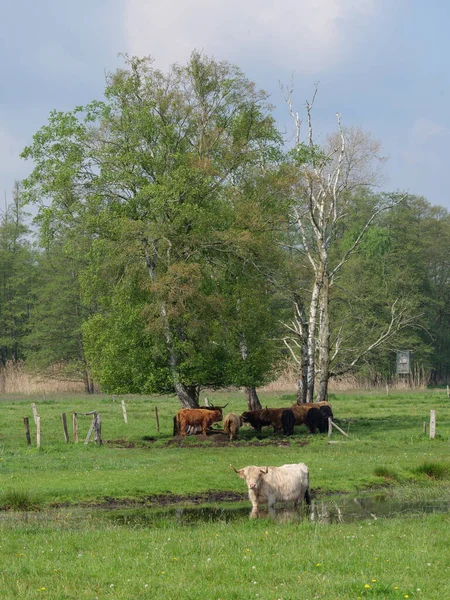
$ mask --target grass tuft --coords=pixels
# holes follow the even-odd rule
[[[446,463],[434,462],[426,462],[416,468],[415,472],[419,474],[423,474],[432,479],[438,480],[442,480],[450,478],[450,465]]]
[[[38,498],[28,492],[11,489],[0,494],[0,508],[4,510],[33,511],[40,510],[41,504]]]
[[[380,467],[376,467],[374,470],[374,475],[380,477],[382,477],[388,481],[399,481],[399,477],[397,473],[394,471],[386,467],[382,466]]]

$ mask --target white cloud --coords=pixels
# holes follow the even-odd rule
[[[240,63],[242,57],[263,61],[270,65],[286,67],[299,73],[319,74],[321,70],[330,68],[348,55],[361,40],[361,29],[367,28],[376,16],[378,3],[374,0],[285,0],[279,3],[272,0],[166,0],[158,2],[154,0],[124,0],[124,19],[125,35],[129,53],[141,56],[151,54],[155,59],[158,67],[165,68],[175,62],[185,62],[194,48],[203,50],[207,53]]]

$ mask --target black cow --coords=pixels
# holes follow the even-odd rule
[[[283,434],[287,436],[292,435],[294,432],[295,420],[295,416],[292,410],[287,409],[282,412],[281,418]]]
[[[322,405],[324,406],[319,406],[319,408],[321,412],[326,420],[329,418],[334,419],[332,410],[330,406],[328,405]]]
[[[312,434],[315,434],[318,429],[320,433],[326,433],[328,426],[328,422],[320,408],[313,407],[308,410],[306,417],[306,424]]]

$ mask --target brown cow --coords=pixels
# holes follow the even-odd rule
[[[243,423],[242,417],[241,417],[235,413],[228,413],[224,419],[223,426],[224,430],[229,436],[230,441],[232,441],[233,437],[237,437],[239,430]]]
[[[274,430],[274,433],[280,433],[283,428],[282,419],[282,415],[285,410],[290,410],[287,408],[267,408],[267,407],[261,411],[260,417],[262,420],[270,422],[273,426]]]
[[[259,410],[249,411],[243,412],[241,416],[242,421],[249,424],[259,433],[261,433],[262,427],[271,425],[271,421],[266,421],[261,419],[261,415],[262,409],[257,409]]]
[[[331,411],[331,406],[328,402],[322,401],[324,402],[314,402],[298,404],[293,404],[290,408],[294,414],[295,418],[295,425],[307,424],[307,414],[310,408],[319,408],[327,406]]]
[[[182,436],[186,436],[190,427],[196,431],[200,426],[203,435],[206,435],[207,429],[209,427],[214,423],[222,420],[222,407],[217,407],[213,408],[181,409],[174,418],[174,434],[179,432]]]

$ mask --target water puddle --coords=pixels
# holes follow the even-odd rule
[[[299,522],[305,519],[322,524],[343,523],[349,523],[366,520],[386,519],[402,516],[419,516],[430,513],[450,513],[450,500],[446,502],[400,502],[382,497],[366,497],[351,498],[344,497],[322,500],[313,500],[311,506],[304,506],[297,508],[290,506],[279,506],[270,511],[264,506],[258,515],[263,518],[270,518],[280,522]],[[206,506],[184,507],[174,507],[162,509],[142,509],[109,511],[102,516],[124,526],[140,526],[145,527],[158,526],[164,523],[175,523],[181,526],[199,523],[218,522],[230,522],[248,519],[250,514],[250,506],[244,502],[237,506],[228,505],[217,507]]]
[[[123,527],[138,528],[159,528],[175,524],[179,526],[191,526],[203,523],[247,521],[250,515],[250,503],[241,501],[223,503],[219,505],[207,506],[178,505],[161,508],[150,507],[128,508],[119,507],[111,508],[85,508],[79,507],[23,513],[12,513],[8,511],[0,511],[0,521],[36,522],[45,523],[51,521],[53,525],[86,527],[100,521]],[[292,506],[278,506],[269,512],[266,507],[262,507],[259,517],[272,519],[278,522],[291,522],[295,523],[307,520],[322,524],[349,523],[367,520],[371,521],[404,516],[421,516],[431,513],[450,514],[450,499],[445,501],[400,502],[385,496],[374,496],[367,495],[359,497],[335,496],[313,500],[311,506],[302,505],[299,509]]]

